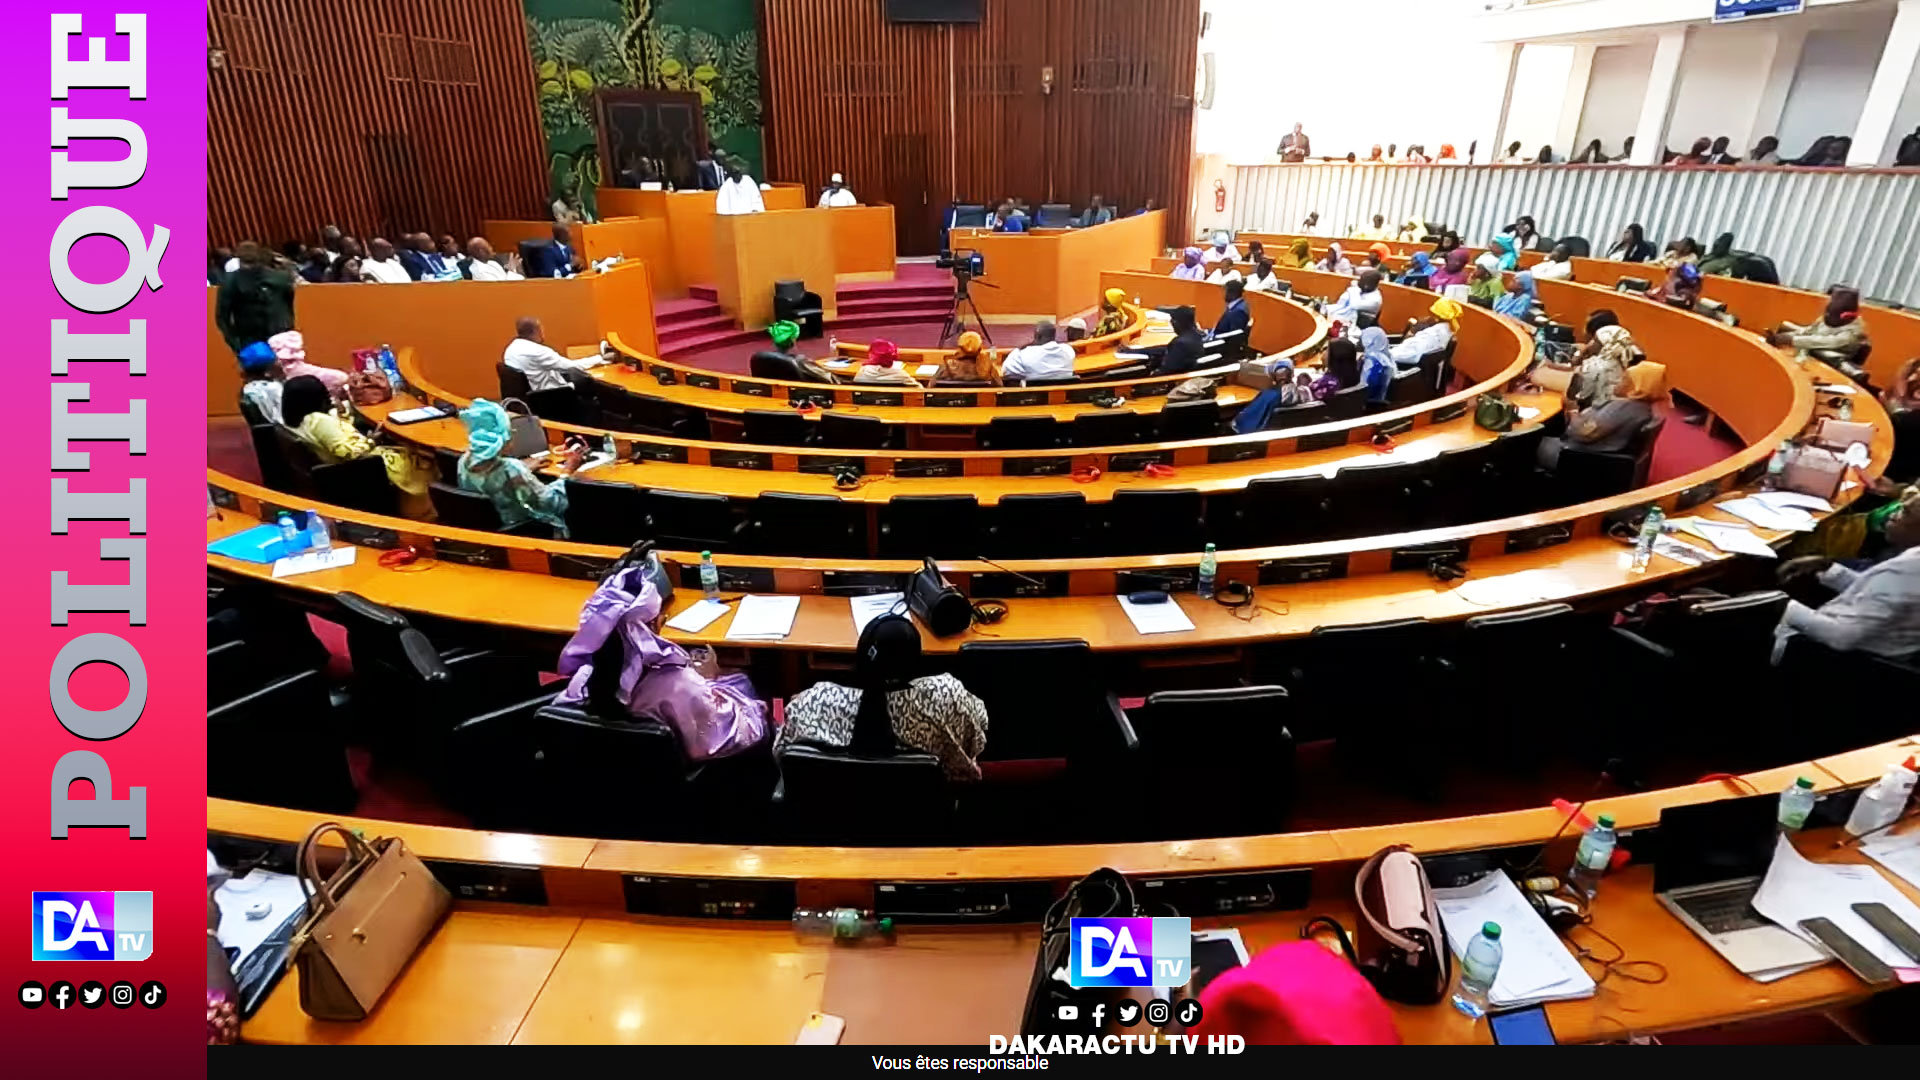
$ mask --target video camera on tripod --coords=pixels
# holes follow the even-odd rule
[[[941,251],[935,262],[936,268],[951,271],[955,278],[964,281],[969,278],[984,276],[984,257],[979,251],[972,249],[949,249]]]
[[[955,281],[954,295],[940,339],[942,346],[953,340],[966,328],[966,319],[962,312],[963,304],[984,339],[991,346],[992,339],[984,319],[971,299],[969,288],[976,278],[984,274],[985,267],[983,255],[977,249],[944,249],[935,260],[935,267],[952,272]],[[981,285],[991,288],[998,288],[988,282],[980,281]]]

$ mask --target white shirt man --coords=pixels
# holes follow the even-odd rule
[[[1821,572],[1818,580],[1839,594],[1816,609],[1790,600],[1776,636],[1776,663],[1792,635],[1801,633],[1836,651],[1855,651],[1900,660],[1920,653],[1920,546],[1913,546],[1862,572],[1836,564]],[[1910,509],[1902,513],[1913,514],[1920,510]]]
[[[542,342],[521,336],[509,343],[504,352],[503,361],[507,366],[528,376],[529,390],[536,392],[570,386],[569,373],[583,371],[603,363],[597,356],[577,360],[569,359]]]
[[[1402,367],[1416,367],[1423,356],[1445,349],[1454,339],[1450,324],[1444,320],[1438,322],[1407,335],[1400,344],[1392,346],[1389,350],[1389,355],[1396,365]]]
[[[413,280],[396,256],[385,260],[375,259],[370,255],[362,260],[362,273],[377,283],[409,283]]]
[[[845,186],[842,174],[835,173],[831,176],[829,185],[823,192],[817,204],[818,208],[849,207],[855,206],[859,203],[853,193]]]
[[[1028,345],[1013,351],[1002,366],[1002,377],[1007,380],[1023,380],[1067,378],[1075,375],[1075,352],[1069,344],[1057,341],[1047,341]]]
[[[495,281],[522,280],[523,276],[507,269],[494,259],[486,258],[471,259],[469,266],[469,273],[472,281]]]
[[[764,212],[765,208],[760,188],[750,176],[742,172],[736,177],[731,177],[722,183],[716,197],[716,213],[724,215],[738,215]]]
[[[1326,312],[1328,318],[1350,323],[1357,319],[1358,315],[1364,313],[1378,317],[1383,303],[1383,297],[1378,287],[1370,292],[1362,292],[1357,283],[1348,288],[1338,300]]]

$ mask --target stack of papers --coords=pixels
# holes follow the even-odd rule
[[[901,591],[848,598],[856,635],[863,633],[867,625],[875,619],[892,611],[898,606],[905,614],[904,595]]]
[[[729,640],[780,640],[788,636],[796,616],[800,598],[796,596],[769,596],[751,595],[742,598],[726,635]]]
[[[1762,501],[1758,496],[1735,499],[1714,504],[1714,508],[1744,519],[1761,528],[1779,531],[1812,531],[1817,524],[1812,516],[1798,507],[1778,505]]]
[[[272,577],[277,579],[353,565],[356,559],[357,548],[336,546],[325,550],[304,552],[275,560],[272,570]]]
[[[1489,994],[1489,1003],[1497,1008],[1593,996],[1597,985],[1505,874],[1496,871],[1467,886],[1432,890],[1456,964],[1484,923],[1491,921],[1501,926],[1502,961]]]
[[[1770,545],[1756,535],[1744,524],[1720,522],[1690,517],[1674,521],[1676,527],[1709,542],[1721,551],[1731,554],[1746,554],[1764,558],[1777,558],[1777,554]]]
[[[920,378],[931,378],[939,372],[940,366],[936,364],[923,364],[915,367],[915,375]]]
[[[1653,552],[1672,560],[1690,566],[1701,566],[1726,556],[1669,535],[1663,534],[1654,541],[1652,548]],[[1769,555],[1773,554],[1769,548]]]
[[[1916,962],[1853,911],[1853,904],[1882,902],[1910,926],[1920,930],[1920,910],[1872,866],[1859,864],[1816,864],[1803,857],[1784,835],[1777,839],[1775,855],[1752,905],[1756,911],[1824,952],[1824,947],[1798,924],[1805,919],[1824,918],[1891,968],[1913,967]]]
[[[1920,888],[1920,830],[1897,836],[1883,836],[1864,842],[1861,846],[1861,851],[1916,888]]]
[[[1755,501],[1777,510],[1798,509],[1828,513],[1834,509],[1830,501],[1819,496],[1791,491],[1774,491],[1755,494],[1751,498]]]
[[[698,633],[727,612],[728,608],[725,604],[718,601],[702,599],[670,619],[665,623],[665,627],[687,633]]]
[[[1118,596],[1119,603],[1133,624],[1137,632],[1143,635],[1194,630],[1195,626],[1176,600],[1170,597],[1165,602],[1153,604],[1135,604],[1127,596]]]

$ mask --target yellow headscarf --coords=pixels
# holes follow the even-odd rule
[[[983,345],[983,338],[978,332],[969,330],[964,332],[958,337],[956,345],[958,355],[964,357],[978,357]]]
[[[1430,306],[1430,312],[1439,319],[1448,323],[1454,332],[1459,332],[1459,320],[1463,309],[1459,303],[1447,297],[1440,297]]]
[[[1125,298],[1125,291],[1119,288],[1110,288],[1104,292],[1104,300],[1107,306],[1114,309],[1119,309]]]
[[[1626,390],[1620,396],[1636,400],[1656,401],[1666,394],[1666,367],[1662,363],[1642,362],[1626,369]]]
[[[1290,268],[1307,268],[1313,263],[1309,241],[1303,237],[1292,241],[1289,251]]]

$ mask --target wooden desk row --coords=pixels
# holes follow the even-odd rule
[[[1559,827],[1560,813],[1541,808],[1403,825],[1190,842],[975,849],[832,849],[659,844],[499,834],[343,818],[372,837],[397,835],[428,860],[466,864],[463,881],[496,868],[541,879],[546,905],[460,902],[367,1020],[357,1024],[318,1023],[297,1010],[298,974],[288,974],[242,1032],[247,1041],[266,1043],[788,1043],[813,1011],[842,1016],[849,1044],[983,1045],[990,1036],[1015,1034],[1039,940],[1034,925],[903,925],[891,947],[847,950],[793,936],[782,911],[753,911],[748,919],[682,919],[630,913],[626,876],[791,884],[795,904],[875,906],[878,883],[1038,883],[1050,894],[1101,865],[1144,878],[1312,867],[1311,892],[1304,908],[1201,920],[1197,926],[1236,926],[1252,953],[1294,938],[1309,914],[1329,914],[1352,926],[1351,878],[1356,863],[1386,843],[1409,843],[1422,855],[1542,843]],[[1659,961],[1669,973],[1661,984],[1605,979],[1593,999],[1549,1004],[1550,1021],[1562,1042],[1601,1041],[1823,1007],[1865,997],[1870,990],[1835,963],[1767,985],[1740,976],[1653,900],[1649,869],[1632,866],[1607,876],[1594,907],[1594,925],[1635,959]],[[1806,775],[1823,794],[1866,782],[1920,746],[1909,737],[1842,755],[1748,774],[1738,784],[1703,784],[1594,801],[1586,812],[1611,814],[1624,831],[1652,825],[1663,808],[1777,790]],[[313,814],[209,799],[209,833],[285,847],[305,835]],[[1486,1042],[1486,1024],[1471,1024],[1443,1003],[1427,1007],[1394,1006],[1396,1024],[1405,1042]],[[1796,838],[1802,851],[1819,861],[1864,862],[1856,850],[1835,851],[1829,830]]]

